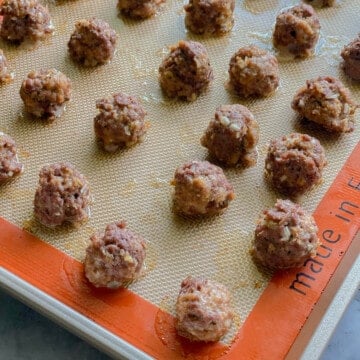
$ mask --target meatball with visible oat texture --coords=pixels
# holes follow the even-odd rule
[[[9,136],[0,131],[0,183],[5,182],[21,174],[23,170],[23,165],[18,161],[17,152],[17,147],[15,141]]]
[[[0,13],[3,17],[0,32],[1,38],[8,41],[20,43],[25,40],[29,40],[33,42],[44,39],[47,36],[53,32],[53,24],[52,26],[50,15],[47,8],[42,6],[37,0],[5,0],[0,7]]]
[[[113,57],[115,50],[117,36],[115,30],[112,29],[108,23],[100,19],[93,18],[88,20],[84,19],[77,21],[75,25],[75,30],[72,34],[68,43],[68,47],[69,53],[72,59],[77,62],[90,67],[104,64],[110,61]]]
[[[239,49],[232,57],[229,64],[229,89],[235,92],[237,95],[245,97],[254,96],[267,96],[273,93],[277,88],[279,84],[279,73],[278,62],[275,56],[268,52],[253,45],[250,45]]]
[[[99,143],[106,151],[113,152],[121,148],[129,147],[141,141],[145,135],[148,125],[145,121],[146,112],[136,97],[127,95],[122,93],[118,93],[106,98],[97,101],[96,106],[100,112],[94,119],[94,130]]]
[[[175,188],[174,197],[174,211],[179,214],[187,216],[210,216],[222,213],[228,206],[230,201],[235,198],[233,187],[228,181],[221,168],[206,161],[191,161],[180,166],[175,172],[172,184]]]
[[[118,0],[117,7],[121,14],[128,17],[135,19],[145,19],[150,17],[154,15],[159,8],[160,8],[161,4],[165,2],[165,0]]]
[[[88,182],[84,176],[72,165],[64,162],[44,166],[39,173],[39,183],[35,194],[34,205],[34,212],[35,216],[39,222],[46,226],[51,227],[59,226],[68,223],[75,225],[80,224],[88,220],[90,212],[91,196]]]
[[[305,134],[293,133],[278,139],[271,140],[268,150],[267,156],[265,160],[265,174],[276,190],[284,194],[291,196],[296,196],[302,194],[321,182],[323,169],[327,163],[323,147],[317,139]]]
[[[313,54],[315,46],[319,38],[320,26],[319,18],[311,5],[301,4],[282,11],[277,17],[273,37],[274,46],[280,49],[286,48],[288,52],[298,57],[307,57]]]
[[[358,106],[352,98],[349,90],[344,86],[340,80],[330,76],[324,76],[313,79],[307,81],[305,86],[298,90],[292,102],[292,108],[305,118],[320,125],[329,131],[336,132],[352,132],[354,129],[354,115]]]
[[[146,244],[144,239],[130,230],[126,228],[126,223],[122,221],[117,223],[112,223],[106,226],[105,231],[91,236],[91,243],[86,250],[85,265],[85,274],[88,280],[96,287],[106,287],[114,289],[128,285],[131,282],[139,278],[141,275],[146,254]]]
[[[252,113],[244,106],[236,104],[234,105],[223,105],[217,108],[214,119],[210,122],[207,129],[201,139],[201,144],[208,149],[210,154],[221,162],[229,166],[234,166],[240,164],[246,167],[255,165],[257,160],[257,152],[256,147],[259,136],[259,127]]]
[[[25,110],[36,117],[52,120],[57,117],[60,117],[64,111],[66,103],[70,100],[72,89],[71,81],[65,75],[56,69],[42,70],[37,71],[31,71],[21,85],[20,94],[25,106]]]
[[[351,78],[355,80],[360,80],[360,33],[356,38],[343,48],[341,52],[341,55],[344,61],[343,66],[345,73]]]
[[[165,95],[171,98],[179,98],[189,101],[193,101],[208,88],[213,79],[213,71],[211,67],[206,49],[202,44],[194,41],[180,41],[179,43],[171,47],[169,55],[164,59],[159,69],[159,77],[160,85]]]
[[[11,82],[13,79],[13,74],[9,71],[6,57],[2,50],[0,48],[0,85],[3,84],[5,84]]]
[[[253,245],[252,252],[254,259],[264,266],[273,269],[283,269],[302,266],[307,259],[315,257],[320,242],[317,235],[318,228],[313,217],[298,205],[289,200],[277,200],[274,208],[264,210],[257,223]]]
[[[188,4],[184,6],[185,14],[185,26],[192,32],[196,34],[223,35],[232,29],[234,22],[234,18],[233,14],[235,5],[235,0],[189,0]]]
[[[228,289],[223,285],[211,280],[196,278],[189,276],[181,282],[181,287],[176,304],[176,329],[179,335],[193,341],[216,342],[228,332],[232,324],[234,314],[231,305],[231,295]]]

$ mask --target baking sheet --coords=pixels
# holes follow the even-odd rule
[[[114,3],[79,0],[75,2],[48,3],[55,27],[55,35],[36,49],[19,48],[0,43],[15,73],[14,83],[0,87],[0,108],[2,115],[0,129],[14,137],[20,146],[20,157],[25,165],[25,171],[21,178],[0,188],[0,215],[35,234],[48,243],[81,262],[90,234],[115,220],[125,219],[131,228],[144,236],[149,242],[147,276],[131,286],[132,291],[170,313],[174,313],[174,305],[180,282],[188,274],[204,276],[223,282],[232,290],[237,315],[234,327],[225,342],[229,344],[267,285],[271,275],[260,273],[252,262],[248,252],[256,219],[263,208],[273,205],[277,196],[263,181],[263,164],[269,139],[294,131],[306,132],[319,138],[326,150],[329,164],[325,170],[323,183],[301,199],[303,206],[310,211],[314,210],[358,140],[360,130],[341,136],[332,136],[310,125],[304,127],[290,108],[290,102],[295,92],[307,79],[321,75],[333,75],[339,77],[351,90],[355,98],[359,100],[360,88],[345,77],[339,67],[341,47],[357,34],[357,13],[354,9],[359,3],[340,2],[335,8],[319,10],[322,32],[316,56],[308,60],[292,61],[280,58],[281,85],[275,95],[266,99],[244,101],[229,94],[224,87],[229,59],[239,47],[252,43],[271,50],[271,31],[276,14],[281,8],[297,3],[293,1],[240,1],[236,3],[235,26],[230,35],[220,38],[201,38],[187,33],[183,24],[182,1],[168,1],[158,15],[146,21],[138,22],[118,18]],[[199,140],[218,105],[238,102],[247,105],[254,114],[260,125],[259,159],[256,168],[226,170],[226,174],[234,186],[237,197],[224,215],[200,222],[180,219],[171,214],[171,187],[169,183],[176,167],[189,160],[206,158],[206,151],[200,145]],[[32,215],[32,201],[37,183],[38,171],[44,164],[63,160],[70,161],[88,177],[94,196],[91,220],[80,229],[67,229],[47,230],[34,221]],[[158,86],[157,69],[170,44],[184,38],[200,41],[206,46],[216,78],[209,91],[193,103],[164,100]],[[119,90],[139,96],[148,113],[151,126],[143,143],[128,150],[114,154],[100,152],[95,143],[92,125],[96,100]],[[22,80],[31,69],[54,67],[68,75],[73,81],[73,99],[63,116],[50,125],[32,119],[25,114],[18,93]],[[116,56],[110,64],[93,69],[84,69],[74,64],[67,56],[66,44],[77,20],[95,15],[109,22],[119,35]]]
[[[108,332],[83,316],[43,293],[4,269],[0,268],[0,286],[12,295],[29,306],[51,319],[83,339],[90,342],[113,358],[120,359],[148,359],[147,355],[140,352],[119,338]],[[305,348],[303,342],[288,359],[299,358],[303,352],[302,359],[306,360],[319,359],[336,327],[337,324],[348,305],[359,284],[360,274],[360,257],[358,257],[348,274],[343,279],[344,281],[318,326],[311,340]]]
[[[0,267],[0,286],[10,294],[35,310],[54,321],[65,328],[93,345],[106,353],[113,358],[124,360],[125,359],[133,359],[150,360],[152,358],[115,335],[101,327],[84,316],[44,293],[37,288],[24,281],[10,272]]]

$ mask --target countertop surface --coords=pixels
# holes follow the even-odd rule
[[[88,344],[39,314],[29,308],[0,290],[0,360],[4,359],[9,360],[49,360],[81,359],[92,360],[107,360],[111,359]],[[360,347],[359,335],[360,333],[360,288],[344,314],[335,331],[325,351],[321,357],[321,360],[353,360],[359,359]]]

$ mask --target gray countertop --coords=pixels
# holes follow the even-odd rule
[[[0,290],[0,360],[43,360],[66,360],[74,358],[78,359],[95,360],[106,360],[111,359],[83,341],[42,316]],[[345,312],[332,337],[331,340],[320,360],[356,360],[360,358],[360,343],[359,339],[360,329],[360,289],[358,289],[356,295]]]

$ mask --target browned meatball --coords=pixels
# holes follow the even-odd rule
[[[354,129],[354,115],[358,106],[352,98],[349,90],[344,86],[340,80],[330,76],[324,76],[314,79],[308,80],[305,86],[298,90],[292,102],[292,108],[305,118],[319,124],[329,131],[336,132],[352,132]]]
[[[222,213],[228,206],[230,201],[235,198],[233,187],[228,181],[221,168],[206,161],[191,161],[180,166],[176,171],[172,183],[175,187],[174,198],[174,212],[187,216],[210,216]]]
[[[256,145],[258,141],[259,133],[259,127],[252,113],[244,106],[236,104],[234,105],[223,105],[217,108],[214,119],[210,121],[209,125],[201,139],[201,144],[208,149],[211,155],[221,162],[229,166],[234,166],[238,164],[245,166],[252,166],[256,164],[257,158],[257,154]]]
[[[14,77],[13,75],[14,74],[9,71],[6,57],[2,50],[0,48],[0,85],[8,83],[12,81]]]
[[[323,147],[317,139],[305,134],[293,133],[279,139],[275,139],[270,142],[267,155],[265,162],[265,173],[275,189],[282,193],[290,196],[294,196],[302,194],[317,184],[321,182],[323,169],[327,162]]]
[[[163,61],[159,69],[159,79],[162,90],[168,97],[184,99],[188,101],[194,101],[200,94],[206,90],[213,79],[213,71],[211,67],[206,49],[202,44],[194,41],[181,41],[170,48],[170,53]]]
[[[255,259],[268,268],[276,269],[280,269],[303,266],[304,261],[312,257],[315,257],[317,248],[320,244],[317,234],[318,229],[316,224],[314,218],[298,205],[289,200],[277,200],[274,208],[264,210],[257,223],[252,252]]]
[[[231,295],[229,291],[225,286],[214,281],[200,278],[194,278],[189,276],[181,282],[181,287],[176,304],[176,329],[179,335],[194,341],[214,342],[220,340],[231,327],[234,314],[231,305]]]
[[[315,6],[320,7],[330,7],[336,4],[336,0],[305,0]]]
[[[35,216],[39,222],[48,227],[53,227],[69,223],[76,225],[83,223],[88,219],[90,213],[91,197],[89,185],[85,177],[72,165],[65,162],[43,166],[39,174],[39,183],[35,194],[34,205],[34,210]]]
[[[150,17],[154,15],[161,5],[166,0],[118,0],[117,7],[121,14],[128,17],[136,19],[145,19]]]
[[[94,119],[94,130],[99,143],[106,151],[113,152],[120,148],[132,146],[136,143],[140,142],[143,138],[147,129],[148,125],[145,121],[146,112],[136,97],[127,95],[122,93],[118,93],[109,97],[97,101],[96,106],[100,112]]]
[[[15,141],[11,137],[7,135],[0,131],[0,183],[7,181],[19,175],[23,170],[23,165],[18,161],[17,152],[17,147]]]
[[[100,19],[93,18],[88,20],[84,19],[80,20],[75,23],[75,30],[72,34],[68,43],[68,47],[69,53],[72,59],[86,66],[95,66],[107,63],[112,59],[115,51],[116,41],[117,37],[116,32],[112,29],[108,23]]]
[[[274,46],[281,49],[286,48],[288,52],[298,57],[307,57],[313,54],[314,49],[319,37],[320,27],[319,19],[315,11],[311,5],[301,4],[282,11],[277,17],[273,37]]]
[[[346,74],[351,78],[355,80],[360,80],[360,33],[357,38],[356,38],[342,49],[341,55],[344,60],[343,67]]]
[[[96,287],[106,287],[114,289],[124,286],[138,278],[141,274],[146,254],[146,246],[145,241],[141,236],[137,235],[130,230],[126,228],[126,223],[122,221],[117,223],[112,223],[106,226],[105,231],[97,233],[91,236],[91,243],[86,250],[85,265],[85,274],[88,280]]]
[[[55,69],[42,69],[38,71],[31,71],[22,83],[20,90],[20,95],[24,103],[26,111],[37,117],[51,120],[62,115],[66,104],[70,100],[72,89],[71,82],[66,75]]]
[[[279,84],[279,73],[278,62],[275,56],[268,52],[253,45],[250,45],[239,49],[232,57],[229,64],[229,86],[230,90],[234,91],[237,95],[245,97],[252,96],[267,96],[273,93],[277,88]]]
[[[222,35],[232,30],[234,22],[234,18],[233,14],[235,5],[235,0],[189,0],[188,4],[184,6],[185,14],[185,25],[192,33],[199,34]]]
[[[1,25],[0,36],[5,40],[19,43],[25,40],[36,41],[44,39],[45,37],[53,32],[53,26],[51,22],[50,15],[47,8],[42,6],[37,0],[4,0],[0,8],[0,15],[3,15],[3,20]]]

